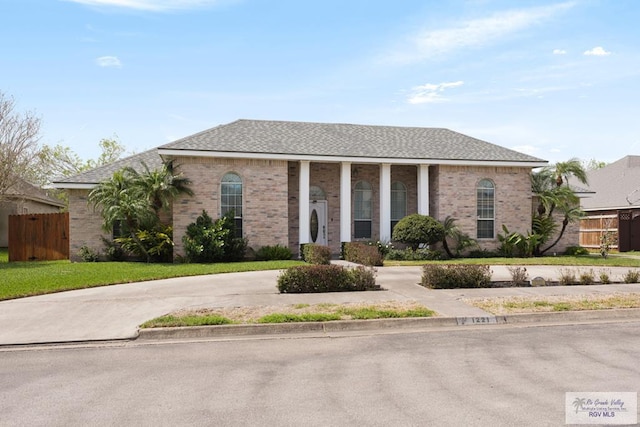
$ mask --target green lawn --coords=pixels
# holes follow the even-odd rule
[[[210,264],[153,264],[126,262],[73,263],[67,261],[26,262],[6,263],[6,254],[0,253],[0,300],[2,300],[98,286],[177,277],[234,272],[282,269],[302,263],[298,261],[272,261]]]

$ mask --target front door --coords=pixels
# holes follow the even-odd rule
[[[310,208],[309,231],[310,231],[309,242],[326,246],[328,241],[327,230],[327,201],[314,201],[310,203]]]

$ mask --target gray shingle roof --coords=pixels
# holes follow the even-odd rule
[[[259,154],[269,154],[406,159],[489,161],[544,162],[540,159],[443,128],[402,127],[324,123],[250,120],[238,120],[232,123],[212,128],[159,147],[161,149],[252,153]]]
[[[589,171],[587,175],[589,185],[589,189],[596,193],[589,197],[581,199],[582,208],[586,210],[592,210],[612,208],[636,207],[640,205],[640,156],[627,156],[600,169]]]
[[[57,180],[53,182],[54,186],[64,188],[64,184],[94,184],[109,178],[115,172],[125,167],[132,167],[137,170],[141,169],[144,162],[150,169],[154,169],[162,165],[162,160],[158,154],[157,149],[152,149],[147,151],[130,156],[116,161],[67,178]]]
[[[399,127],[326,123],[250,120],[238,120],[231,123],[215,127],[158,147],[161,155],[164,150],[184,151],[184,155],[188,155],[189,151],[239,153],[261,155],[274,154],[296,156],[320,156],[342,158],[346,157],[431,160],[435,163],[446,160],[494,162],[516,162],[538,166],[547,161],[443,128]],[[115,171],[127,166],[139,168],[142,161],[152,168],[162,165],[158,149],[153,149],[71,177],[54,182],[55,186],[63,188],[71,184],[95,184],[111,176]]]

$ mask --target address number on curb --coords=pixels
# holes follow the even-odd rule
[[[472,325],[493,324],[497,324],[498,322],[496,316],[481,316],[477,317],[457,317],[457,325]]]

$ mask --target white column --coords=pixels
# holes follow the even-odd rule
[[[380,164],[380,198],[379,202],[380,212],[380,241],[387,242],[391,240],[391,171],[391,164]]]
[[[351,242],[351,166],[351,162],[341,162],[340,187],[340,238],[341,242]]]
[[[429,165],[420,164],[417,171],[418,181],[418,186],[417,184],[418,192],[418,213],[424,215],[429,215]]]
[[[310,161],[300,161],[299,182],[299,244],[309,243],[309,238],[310,234],[309,223],[310,216],[309,205],[310,175]]]

